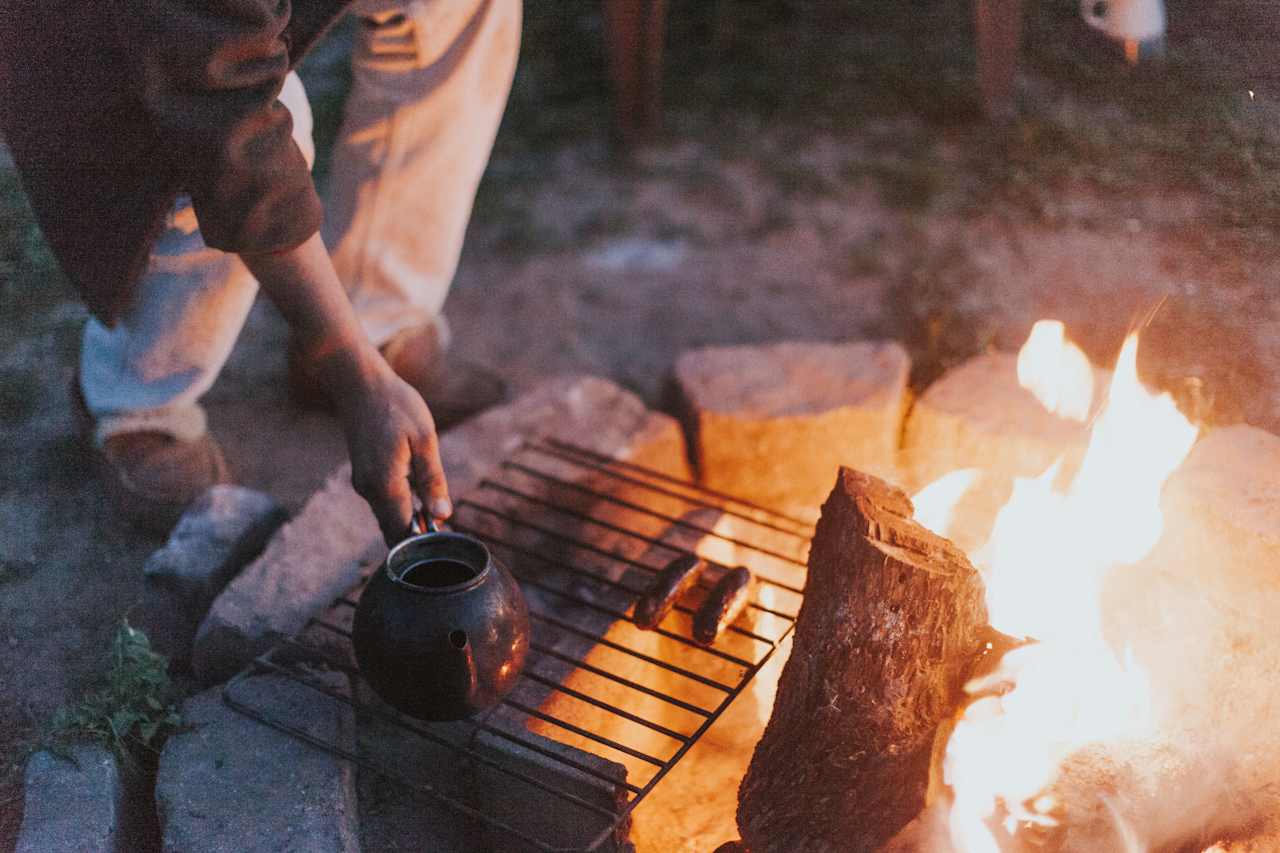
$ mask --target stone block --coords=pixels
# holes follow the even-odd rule
[[[58,851],[76,851],[80,853],[126,853],[128,836],[123,825],[126,803],[126,786],[116,759],[108,749],[94,745],[80,745],[72,748],[70,757],[57,756],[47,751],[36,752],[27,762],[25,773],[25,802],[22,825],[14,853],[54,853]]]
[[[715,347],[684,353],[678,360],[674,371],[699,478],[706,487],[731,493],[770,507],[814,518],[840,465],[848,465],[892,479],[896,478],[898,445],[907,402],[908,356],[901,346],[893,342],[823,343],[787,343],[758,346]]]
[[[266,853],[314,851],[353,853],[360,850],[354,774],[351,764],[234,710],[223,701],[222,688],[213,688],[188,700],[183,707],[184,724],[191,727],[170,737],[161,755],[156,784],[156,799],[165,853]],[[355,745],[355,721],[351,705],[281,676],[266,675],[247,678],[228,688],[237,701],[301,729],[309,736],[350,751]],[[338,672],[311,676],[330,690],[349,696],[347,678]]]
[[[261,551],[270,537],[288,515],[270,495],[235,485],[217,485],[205,492],[181,517],[165,545],[153,553],[144,565],[144,593],[139,621],[154,646],[180,668],[189,663],[192,640],[211,603],[237,572]]]
[[[357,583],[362,570],[382,560],[386,549],[371,511],[350,486],[350,467],[343,464],[295,517],[281,528],[258,559],[232,581],[214,603],[197,634],[192,659],[196,674],[207,683],[226,678],[281,639],[298,633],[309,619]],[[552,437],[578,444],[602,454],[642,464],[658,460],[679,460],[671,473],[685,473],[683,440],[675,420],[648,410],[640,399],[607,380],[591,377],[563,377],[549,381],[509,403],[467,421],[441,436],[441,452],[455,500],[471,491],[506,458],[531,437]]]
[[[210,683],[226,679],[281,639],[299,631],[311,615],[325,607],[354,583],[363,567],[380,559],[386,551],[371,509],[351,488],[349,466],[344,465],[310,498],[296,516],[280,528],[256,560],[249,564],[217,597],[197,630],[192,652],[192,669],[203,682]]]

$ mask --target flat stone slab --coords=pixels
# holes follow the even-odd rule
[[[27,762],[24,780],[25,802],[22,825],[14,853],[58,853],[69,850],[78,853],[125,853],[127,846],[126,832],[122,824],[125,812],[126,788],[119,766],[112,752],[98,745],[73,746],[70,758],[58,756],[48,751],[36,752]]]
[[[171,736],[162,753],[156,783],[156,798],[165,853],[356,853],[360,850],[354,771],[347,762],[231,709],[223,700],[220,686],[195,696],[183,705],[184,724],[192,728]],[[354,749],[355,717],[349,704],[278,675],[248,677],[229,688],[238,701],[297,727],[318,740],[349,750]],[[347,678],[338,672],[313,676],[327,688],[349,696]]]
[[[350,466],[342,465],[294,518],[280,529],[258,559],[232,581],[214,603],[197,633],[191,660],[196,674],[207,683],[225,679],[283,638],[299,633],[309,619],[356,584],[363,569],[381,560],[386,550],[371,510],[350,486]],[[534,437],[555,437],[606,455],[641,463],[657,457],[684,460],[684,447],[678,424],[667,416],[649,411],[638,397],[605,380],[592,377],[566,377],[550,380],[509,404],[491,410],[443,434],[440,449],[455,501],[470,491],[525,441]]]
[[[210,605],[234,575],[261,551],[288,514],[270,495],[236,485],[217,485],[207,491],[182,515],[165,545],[153,553],[144,566],[144,596],[139,620],[155,648],[180,667],[189,663],[192,640]]]
[[[899,439],[907,403],[908,357],[901,345],[891,342],[821,343],[788,342],[761,346],[714,347],[684,353],[677,361],[674,375],[686,410],[685,419],[701,484],[775,508],[814,517],[842,464],[892,479],[896,478]]]

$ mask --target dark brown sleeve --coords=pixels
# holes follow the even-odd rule
[[[141,65],[141,98],[187,191],[191,196],[204,241],[214,248],[245,254],[281,251],[295,247],[315,233],[321,221],[321,206],[304,157],[292,138],[292,117],[277,99],[289,69],[289,49],[284,34],[290,15],[290,0],[119,0],[121,15],[119,35]]]

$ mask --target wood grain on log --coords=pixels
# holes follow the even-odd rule
[[[934,732],[960,707],[966,673],[986,640],[987,616],[980,578],[959,548],[913,522],[911,501],[900,489],[873,477],[843,467],[823,510],[811,549],[805,599],[796,626],[793,652],[781,678],[773,715],[740,788],[738,822],[742,840],[754,853],[876,851],[925,808]]]

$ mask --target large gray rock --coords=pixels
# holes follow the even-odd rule
[[[310,498],[298,514],[280,528],[259,557],[248,566],[218,595],[197,631],[192,650],[192,669],[206,684],[226,679],[277,642],[301,630],[308,618],[342,594],[356,581],[363,566],[377,561],[386,551],[370,508],[351,488],[349,466],[343,466]]]
[[[171,736],[162,753],[157,776],[156,799],[165,853],[355,853],[360,849],[353,767],[347,762],[231,709],[224,701],[219,687],[188,700],[183,707],[183,722],[191,729]],[[302,729],[308,736],[346,750],[354,749],[355,723],[351,705],[281,676],[265,675],[248,678],[231,687],[233,698],[259,712]],[[313,675],[326,688],[349,696],[347,678],[339,672]]]
[[[909,359],[903,347],[893,342],[821,343],[787,343],[758,346],[713,347],[682,354],[674,369],[700,481],[708,487],[738,495],[775,508],[814,517],[842,464],[892,479],[896,479],[898,444],[906,406]]]
[[[350,466],[342,465],[294,518],[280,529],[259,558],[236,577],[214,603],[197,634],[192,657],[193,669],[206,683],[226,678],[281,639],[299,633],[311,616],[322,611],[358,582],[362,569],[381,560],[386,550],[371,510],[350,486]],[[679,427],[672,418],[649,411],[638,397],[605,380],[591,377],[561,377],[547,382],[510,403],[491,410],[443,434],[440,448],[454,499],[467,494],[527,439],[538,436],[561,438],[614,457],[641,463],[657,458],[678,459],[683,469],[684,447]]]
[[[180,667],[189,663],[192,640],[211,603],[237,572],[259,553],[288,514],[272,497],[264,493],[234,485],[217,485],[208,490],[189,507],[172,531],[166,544],[151,555],[144,566],[144,591],[140,622],[155,648]]]
[[[35,753],[28,761],[25,773],[25,801],[23,821],[15,853],[59,853],[64,850],[79,853],[125,853],[127,834],[123,826],[126,798],[126,790],[121,771],[113,754],[102,746],[80,745],[72,748],[70,759],[44,751]]]

